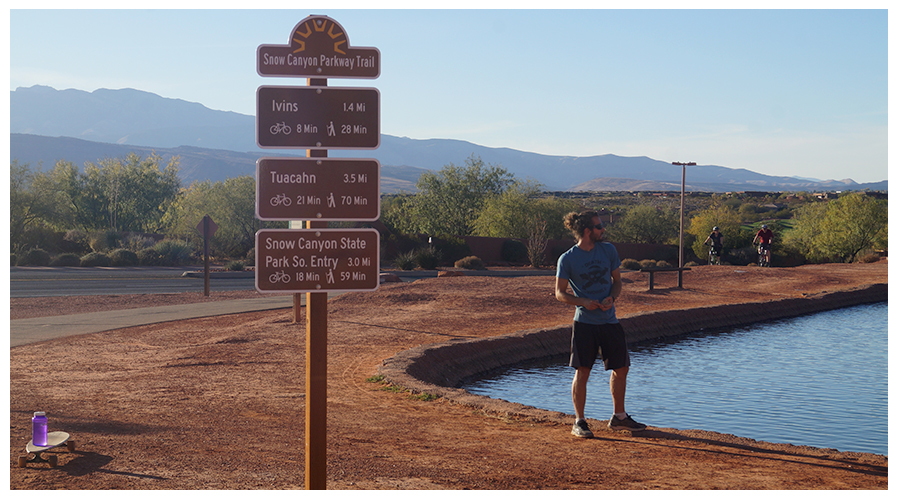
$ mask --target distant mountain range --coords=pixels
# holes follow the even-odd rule
[[[61,158],[79,165],[110,157],[122,157],[132,151],[144,155],[154,151],[167,159],[175,155],[180,156],[181,176],[185,184],[200,180],[218,181],[242,175],[254,175],[256,160],[261,157],[286,156],[305,156],[305,150],[264,150],[257,147],[255,139],[255,116],[212,110],[202,105],[132,89],[84,91],[76,90],[57,90],[43,85],[10,91],[10,138],[11,160],[50,168]],[[380,148],[373,150],[330,150],[329,157],[377,158],[382,165],[381,192],[415,191],[415,180],[426,170],[437,170],[449,164],[462,165],[473,155],[492,165],[500,165],[518,178],[538,180],[549,191],[680,191],[682,170],[666,162],[644,157],[623,157],[610,154],[586,157],[541,155],[504,148],[490,148],[463,141],[446,139],[419,140],[382,134]],[[747,170],[708,165],[687,167],[687,189],[691,191],[768,191],[887,190],[887,181],[859,184],[850,179],[821,181],[791,177],[768,176]]]

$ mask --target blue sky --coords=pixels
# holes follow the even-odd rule
[[[291,10],[267,9],[226,10],[248,3],[219,2],[223,10],[189,9],[163,10],[20,10],[17,4],[9,12],[10,90],[39,84],[61,89],[133,88],[202,104],[210,108],[254,115],[256,89],[261,85],[305,85],[305,79],[263,78],[255,74],[256,47],[262,44],[286,44],[293,27],[309,14],[329,15],[344,27],[353,46],[378,47],[382,58],[381,76],[374,80],[329,80],[329,85],[375,87],[381,92],[381,132],[418,139],[444,138],[547,154],[582,156],[612,154],[745,168],[765,174],[872,182],[888,179],[888,14],[886,1],[851,4],[868,10],[664,10],[500,9],[409,10],[404,2],[385,4],[398,8],[373,10],[338,9],[367,3],[294,1]],[[456,7],[505,6],[508,2],[461,2]],[[193,6],[187,1],[154,3],[153,7]],[[792,6],[790,1],[752,6]],[[276,8],[280,3],[263,1],[257,4]],[[578,7],[564,1],[553,6]],[[522,2],[519,7],[547,5]],[[447,159],[460,165],[465,159]]]

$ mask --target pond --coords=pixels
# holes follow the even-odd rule
[[[887,302],[842,309],[717,332],[698,332],[675,340],[631,346],[632,367],[628,377],[626,409],[639,421],[655,427],[708,430],[765,441],[888,455],[888,311]],[[570,388],[573,372],[565,358],[531,365],[513,367],[489,377],[470,381],[462,387],[470,392],[573,415]],[[612,411],[607,374],[598,363],[588,384],[587,418],[608,419]]]

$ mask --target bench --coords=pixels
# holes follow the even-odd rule
[[[683,279],[683,272],[692,269],[689,267],[651,267],[647,268],[643,268],[639,271],[649,273],[649,290],[654,290],[654,274],[658,272],[678,272],[677,288],[682,288]]]

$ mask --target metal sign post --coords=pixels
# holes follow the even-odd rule
[[[203,237],[204,243],[204,295],[209,297],[210,285],[209,248],[209,241],[218,229],[217,224],[213,221],[209,215],[205,215],[197,227],[197,229]]]
[[[377,78],[380,73],[380,53],[376,48],[350,46],[346,31],[328,16],[309,16],[295,26],[286,45],[259,45],[257,52],[257,71],[260,76],[308,77],[307,87],[261,86],[257,92],[257,144],[262,148],[307,149],[308,159],[264,158],[257,163],[257,217],[263,220],[307,221],[305,229],[259,230],[256,241],[256,288],[261,292],[290,292],[294,294],[294,323],[299,322],[302,293],[306,293],[306,456],[305,469],[306,489],[326,489],[327,359],[327,292],[334,290],[374,290],[378,288],[380,238],[376,230],[328,230],[327,220],[376,221],[380,214],[379,164],[374,160],[327,160],[327,149],[376,149],[380,143],[380,96],[377,89],[327,87],[327,78]]]

